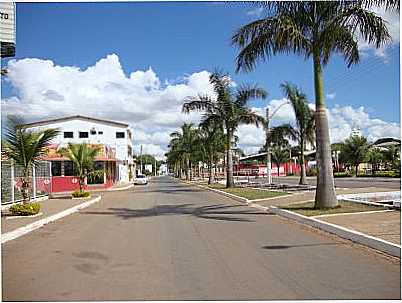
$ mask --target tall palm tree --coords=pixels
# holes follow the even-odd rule
[[[240,52],[237,57],[237,71],[251,71],[259,60],[266,61],[273,55],[293,53],[302,56],[306,59],[312,58],[314,78],[316,110],[315,114],[316,124],[317,162],[319,169],[315,201],[315,208],[334,207],[338,204],[335,192],[333,176],[328,123],[325,106],[323,80],[323,69],[328,63],[332,54],[337,53],[343,56],[348,66],[358,63],[360,58],[359,54],[357,37],[361,36],[364,40],[378,48],[391,39],[384,20],[375,13],[369,10],[369,6],[373,4],[385,4],[385,8],[392,9],[400,6],[392,1],[373,0],[373,1],[269,1],[256,4],[264,8],[267,17],[250,23],[240,28],[232,37],[232,44],[240,47]]]
[[[98,155],[99,149],[98,147],[92,147],[85,143],[79,144],[75,144],[69,143],[67,148],[61,149],[61,154],[65,156],[70,159],[73,163],[74,170],[74,174],[78,177],[79,181],[79,188],[81,193],[84,188],[85,184],[85,180],[89,175],[99,173],[94,169],[94,165],[95,157]]]
[[[23,125],[24,124],[22,119],[15,117],[9,117],[8,124],[5,129],[4,140],[2,143],[2,154],[7,158],[13,161],[14,163],[22,168],[21,191],[24,203],[29,202],[31,189],[30,174],[32,167],[38,165],[38,161],[44,156],[46,155],[46,148],[54,138],[58,135],[59,131],[56,129],[48,129],[41,131],[35,131],[26,129]]]
[[[210,82],[213,86],[216,95],[216,99],[211,96],[205,95],[194,96],[186,98],[182,108],[183,112],[188,113],[192,111],[204,111],[201,123],[206,124],[213,123],[217,125],[221,124],[226,133],[226,165],[227,169],[226,173],[227,177],[226,187],[234,187],[233,173],[232,142],[234,138],[234,134],[240,124],[254,124],[258,126],[265,123],[265,119],[254,112],[247,107],[247,102],[254,98],[261,98],[265,99],[267,95],[266,91],[256,85],[242,85],[238,88],[234,89],[231,84],[231,80],[229,76],[219,71],[216,71],[210,75]]]
[[[170,135],[171,139],[170,144],[174,149],[176,153],[181,153],[177,155],[181,163],[180,167],[185,168],[186,172],[186,179],[191,180],[192,161],[192,157],[194,156],[197,132],[192,123],[188,124],[189,123],[184,123],[181,127],[181,132],[179,131],[172,132]]]
[[[212,124],[200,124],[199,131],[199,146],[204,154],[204,158],[208,168],[208,184],[214,183],[214,178],[213,165],[218,161],[220,157],[225,151],[225,136],[223,130],[220,125],[216,125]]]
[[[306,95],[296,87],[288,83],[283,83],[281,87],[288,100],[289,100],[294,112],[296,120],[296,125],[294,126],[287,124],[272,128],[272,136],[282,136],[287,137],[298,142],[300,153],[300,163],[301,171],[299,185],[307,184],[306,178],[305,161],[304,154],[306,143],[314,144],[315,123],[313,111],[309,108]]]

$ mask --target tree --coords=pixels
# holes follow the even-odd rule
[[[37,131],[29,130],[24,127],[22,119],[15,117],[9,117],[4,136],[4,140],[2,143],[2,154],[7,158],[11,160],[22,168],[21,191],[24,203],[29,202],[31,194],[30,193],[31,189],[30,172],[33,166],[37,166],[41,158],[46,155],[46,148],[54,138],[58,135],[59,131],[56,129],[48,129],[41,131]]]
[[[225,136],[221,127],[213,123],[208,124],[201,124],[199,130],[199,137],[198,146],[204,155],[204,159],[207,165],[208,169],[208,184],[214,183],[214,178],[213,165],[218,161],[220,157],[225,151]]]
[[[241,85],[235,90],[231,84],[231,80],[229,76],[219,71],[216,71],[210,75],[210,81],[214,88],[216,95],[216,99],[211,96],[205,95],[193,96],[185,98],[185,102],[182,109],[184,113],[188,113],[192,111],[204,111],[201,124],[208,124],[213,123],[217,125],[221,125],[225,131],[226,139],[226,172],[227,178],[226,187],[234,187],[233,173],[232,142],[234,139],[234,134],[240,124],[255,124],[257,127],[265,123],[265,119],[246,107],[248,101],[254,98],[261,98],[265,99],[267,95],[266,91],[256,85]]]
[[[344,163],[348,164],[355,167],[355,172],[357,178],[358,175],[358,170],[359,164],[365,161],[367,157],[369,146],[367,139],[365,137],[357,136],[351,136],[350,138],[346,139],[341,149],[341,157]]]
[[[73,163],[74,170],[74,174],[78,177],[79,181],[79,189],[81,193],[85,185],[85,180],[89,175],[93,175],[99,173],[99,172],[94,169],[94,164],[95,158],[99,152],[100,148],[98,147],[92,147],[86,143],[76,144],[69,143],[67,148],[62,149],[60,153],[70,159]]]
[[[358,37],[379,48],[391,39],[384,20],[375,13],[369,10],[370,5],[377,4],[383,5],[388,9],[399,9],[399,5],[391,1],[372,0],[374,1],[276,1],[260,2],[256,4],[262,6],[265,11],[266,17],[250,23],[240,28],[232,37],[232,44],[240,48],[237,58],[237,71],[248,71],[253,70],[259,60],[266,61],[273,55],[293,53],[306,59],[311,58],[313,62],[314,83],[315,91],[315,104],[317,164],[319,169],[315,200],[315,208],[334,207],[338,205],[335,192],[329,134],[329,130],[324,97],[323,74],[323,69],[329,62],[332,54],[337,53],[343,56],[349,67],[359,62]]]
[[[278,173],[278,178],[279,176],[280,165],[289,161],[290,157],[289,151],[289,147],[287,148],[283,146],[275,145],[271,150],[273,162],[276,164]]]
[[[383,157],[387,167],[388,170],[390,168],[396,170],[400,170],[400,146],[394,145],[390,145],[381,153],[383,153]]]
[[[372,174],[375,174],[379,169],[379,165],[383,162],[384,158],[382,153],[381,152],[381,151],[376,148],[371,148],[368,152],[367,156],[367,160],[372,166]]]
[[[185,123],[181,126],[181,132],[177,131],[170,133],[171,140],[169,146],[174,152],[174,156],[177,164],[181,169],[185,168],[186,174],[186,180],[191,180],[192,158],[194,155],[197,132],[192,123],[189,124]]]
[[[297,141],[300,149],[300,156],[299,160],[301,169],[299,185],[307,184],[306,178],[305,161],[304,154],[306,143],[314,144],[315,123],[313,111],[309,108],[306,95],[296,87],[288,83],[283,83],[281,87],[285,95],[288,99],[294,112],[296,120],[296,125],[285,124],[272,129],[272,135],[278,137],[288,137],[292,140]]]

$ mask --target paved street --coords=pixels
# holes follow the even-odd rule
[[[167,177],[153,179],[148,186],[135,188],[127,191],[104,193],[102,201],[88,208],[6,244],[2,245],[3,300],[9,301],[130,300],[244,300],[349,299],[400,299],[400,261],[338,238],[240,204],[230,199],[211,192],[178,183]]]

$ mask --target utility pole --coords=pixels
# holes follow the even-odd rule
[[[140,151],[140,173],[142,176],[142,153],[143,147],[141,144]]]
[[[266,145],[267,161],[267,170],[268,184],[271,185],[272,183],[271,161],[270,148],[270,144],[269,139],[270,141],[269,135],[270,137],[269,121],[270,117],[269,116],[269,107],[267,107],[266,110],[266,118],[267,122],[266,129],[266,139],[267,147]]]
[[[155,176],[157,176],[157,163],[156,158],[154,158],[155,170]]]

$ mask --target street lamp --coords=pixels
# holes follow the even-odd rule
[[[267,170],[268,184],[271,185],[272,183],[272,178],[271,163],[270,144],[269,140],[270,134],[270,128],[269,126],[270,120],[277,112],[281,107],[285,105],[291,103],[288,101],[283,103],[276,108],[270,116],[269,109],[269,107],[266,108],[266,139],[267,147],[266,145],[267,161]],[[278,170],[278,176],[279,174],[279,168]]]

